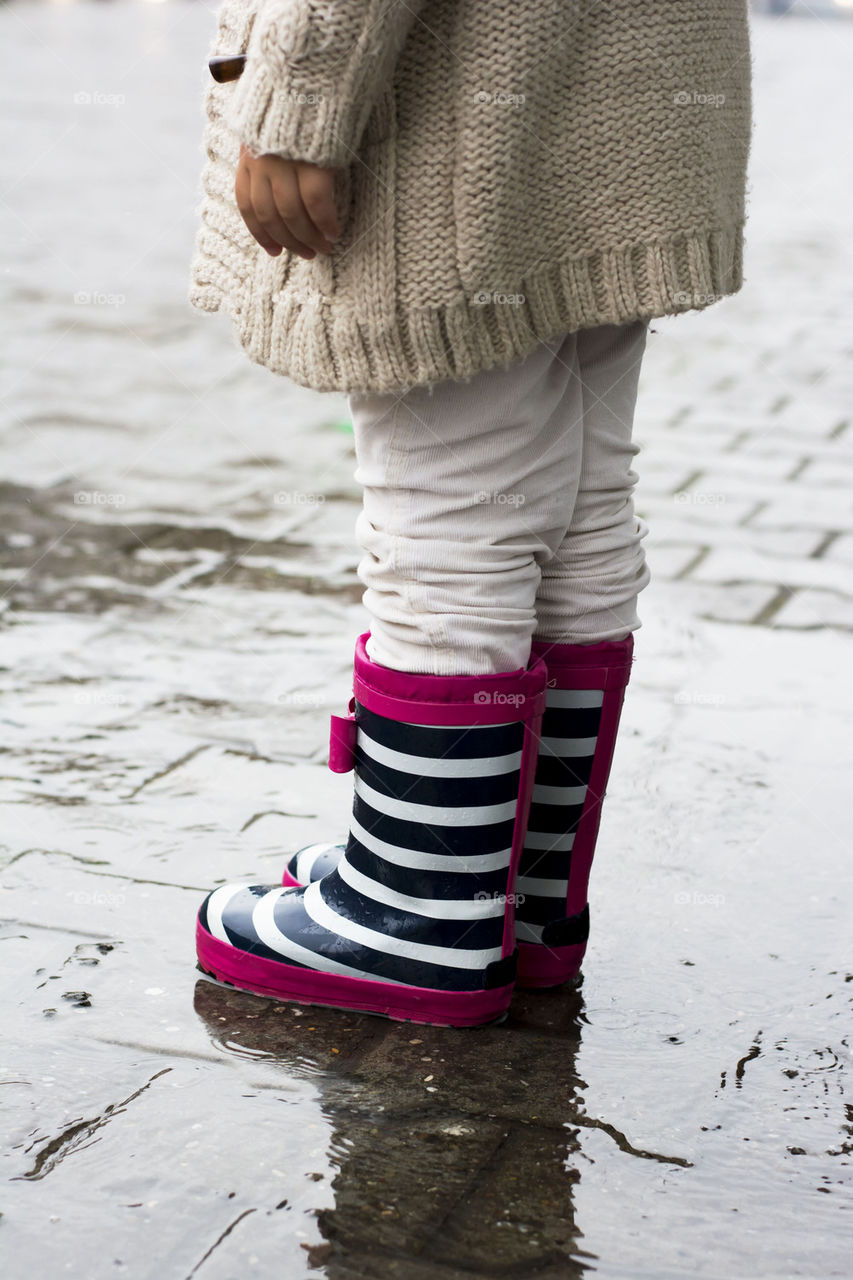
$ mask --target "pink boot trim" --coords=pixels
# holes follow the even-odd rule
[[[518,943],[518,965],[516,986],[525,989],[554,987],[569,981],[578,975],[586,949],[586,942],[564,947],[550,947],[540,943]]]
[[[571,855],[566,908],[566,918],[579,915],[587,905],[589,880],[596,847],[604,796],[611,769],[625,692],[633,659],[633,633],[619,641],[606,641],[591,645],[563,644],[534,640],[531,654],[547,662],[549,687],[559,689],[602,689],[604,693],[596,750],[587,790],[588,801],[575,834]],[[564,946],[550,946],[546,943],[519,943],[517,983],[520,987],[547,987],[571,980],[579,971],[586,949],[586,941]]]
[[[570,917],[582,912],[588,901],[588,886],[601,817],[602,804],[611,769],[625,689],[629,680],[633,651],[633,634],[624,640],[587,646],[551,646],[548,669],[550,682],[555,681],[558,689],[601,688],[605,691],[596,749],[587,790],[588,799],[576,833],[572,850],[566,907],[566,915]]]
[[[590,645],[566,644],[535,640],[532,646],[532,657],[538,657],[545,661],[548,671],[548,686],[560,689],[624,689],[628,682],[633,658],[633,633],[621,641],[605,641]]]
[[[413,711],[420,717],[416,723],[439,726],[491,725],[531,719],[543,713],[545,704],[545,666],[536,656],[532,657],[528,668],[501,674],[440,676],[401,672],[371,661],[366,649],[369,632],[358,637],[355,653],[353,693],[357,701],[375,713],[398,721],[414,723]]]
[[[441,1026],[468,1027],[486,1024],[500,1019],[509,1007],[513,985],[473,992],[450,992],[341,976],[270,960],[241,951],[215,938],[197,921],[196,942],[198,959],[202,969],[219,980],[248,991],[283,1001],[324,1006],[383,1015],[392,1019]]]

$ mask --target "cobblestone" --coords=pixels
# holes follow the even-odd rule
[[[844,565],[853,565],[853,534],[845,533],[833,538],[828,544],[824,553],[828,559],[837,561]]]
[[[847,567],[853,557],[853,452],[845,418],[839,416],[833,382],[828,404],[820,405],[824,379],[799,373],[793,360],[788,372],[791,390],[778,397],[775,414],[764,418],[721,401],[717,418],[694,414],[688,405],[671,412],[665,427],[653,416],[661,411],[661,398],[639,403],[637,437],[642,449],[635,466],[640,478],[635,495],[635,507],[651,528],[645,547],[653,577],[681,592],[682,606],[697,610],[703,617],[762,626],[850,628],[853,611],[853,581]],[[793,424],[793,405],[806,397],[805,383],[810,401]],[[649,347],[651,363],[655,360],[654,336]]]
[[[853,488],[853,457],[847,456],[839,456],[832,460],[807,459],[801,477],[804,483],[808,485],[835,487],[844,487],[849,494]]]
[[[779,557],[766,556],[742,548],[735,550],[711,550],[690,573],[696,581],[723,584],[733,581],[767,582],[793,590],[801,587],[834,588],[839,582],[838,566],[819,559],[800,559],[786,558],[781,565]]]
[[[775,627],[786,627],[808,630],[814,630],[831,627],[853,630],[853,598],[829,591],[807,590],[795,594],[783,602],[777,612],[773,614],[772,622]]]
[[[782,529],[794,527],[819,529],[833,533],[848,533],[853,522],[853,495],[822,491],[815,492],[793,484],[782,500],[777,499],[764,504],[749,521],[757,528],[768,528]]]
[[[649,535],[650,555],[654,560],[655,573],[661,573],[660,555],[663,548],[671,543],[682,543],[709,551],[713,548],[736,551],[742,549],[759,553],[770,561],[774,558],[811,558],[827,546],[827,535],[822,531],[805,529],[756,529],[748,524],[727,525],[721,521],[711,527],[697,518],[667,519],[665,515],[658,514]],[[824,554],[829,555],[832,549],[832,542]]]
[[[690,615],[709,620],[750,625],[762,625],[771,619],[780,599],[788,595],[782,588],[762,583],[735,579],[721,584],[706,584],[694,581],[689,577],[682,577],[675,584],[666,583],[668,590],[665,597],[669,612],[685,610]],[[650,607],[648,602],[643,616],[647,616]]]

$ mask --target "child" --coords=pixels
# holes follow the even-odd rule
[[[349,392],[364,505],[357,527],[370,632],[357,641],[351,711],[333,720],[330,766],[355,771],[353,812],[347,846],[313,845],[290,859],[282,887],[225,885],[201,907],[197,936],[199,963],[216,977],[263,994],[446,1025],[475,1025],[503,1016],[515,984],[547,988],[577,976],[588,934],[587,884],[633,648],[638,595],[650,579],[640,543],[647,530],[632,508],[632,417],[648,319],[704,306],[739,289],[749,116],[749,58],[745,1],[567,0],[226,0],[213,53],[247,53],[241,78],[209,89],[205,194],[190,300],[200,309],[227,311],[250,358],[308,387]]]

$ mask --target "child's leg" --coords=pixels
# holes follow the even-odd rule
[[[356,530],[365,554],[359,568],[371,621],[370,657],[384,666],[417,673],[458,675],[514,671],[526,665],[536,621],[536,600],[541,564],[552,561],[565,536],[581,474],[582,436],[586,396],[578,376],[578,335],[570,335],[550,349],[545,346],[507,368],[487,371],[465,382],[447,382],[398,395],[363,393],[350,396],[360,480],[364,487],[364,506]]]
[[[563,544],[582,480],[621,514],[614,492],[626,453],[611,419],[626,420],[616,403],[632,397],[636,382],[624,342],[570,334],[553,353],[544,348],[508,369],[402,396],[352,396],[360,479],[366,488],[359,533],[366,554],[360,569],[373,622],[372,650],[356,656],[354,739],[356,794],[349,839],[333,868],[317,880],[313,863],[336,858],[326,845],[303,851],[285,874],[285,884],[315,881],[277,906],[285,939],[267,935],[290,954],[326,973],[338,956],[335,930],[372,948],[361,960],[362,979],[374,972],[416,991],[392,993],[397,1011],[422,1006],[434,1019],[453,1016],[479,1020],[509,999],[505,971],[516,936],[519,942],[518,978],[524,985],[550,985],[573,976],[583,953],[588,913],[572,903],[586,889],[584,850],[591,851],[627,665],[631,639],[600,645],[536,644],[531,672],[519,671],[528,661],[541,564],[552,564]],[[474,886],[494,926],[503,926],[503,942],[487,972],[459,973],[459,925],[467,939],[477,927],[470,903]],[[501,716],[501,731],[513,730],[516,705],[526,709],[527,764],[490,743],[479,761],[475,738],[487,713]],[[456,994],[453,1011],[437,1004],[415,964],[391,972],[382,952],[442,959]],[[243,919],[253,900],[226,886],[205,910],[219,929],[219,901],[235,913],[222,927],[246,938],[252,933]],[[544,657],[548,664],[548,700],[538,765],[531,744],[538,740],[539,725],[518,680],[540,681],[537,697],[544,702]],[[201,949],[235,974],[243,962],[215,946],[202,922]],[[430,725],[453,726],[451,739],[430,745]],[[496,883],[506,889],[504,917],[492,912]],[[624,377],[608,380],[608,354],[615,351]],[[584,436],[590,417],[603,424],[589,450]],[[590,348],[590,376],[585,379],[579,352]],[[407,716],[404,697],[424,690]],[[499,823],[512,822],[512,845]],[[481,682],[500,681],[494,696]]]
[[[639,373],[646,340],[646,325],[638,323],[625,326],[604,326],[577,334],[577,356],[584,404],[583,455],[576,500],[567,533],[553,558],[542,566],[542,579],[537,598],[537,639],[582,644],[623,638],[640,627],[636,598],[651,580],[640,541],[648,534],[647,524],[634,513],[632,490],[638,478],[630,466],[639,449],[631,440]]]
[[[584,399],[583,461],[577,498],[570,526],[555,557],[544,566],[538,602],[539,618],[534,652],[548,664],[548,691],[533,798],[517,884],[516,930],[519,943],[519,983],[530,986],[550,986],[573,977],[581,966],[589,930],[588,883],[633,650],[633,631],[640,626],[636,597],[650,579],[640,544],[648,529],[633,513],[632,491],[636,478],[630,463],[638,450],[631,440],[633,412],[645,336],[645,325],[593,329],[578,335],[578,361]]]
[[[352,398],[359,477],[366,490],[358,530],[365,554],[360,568],[372,630],[356,647],[351,717],[335,717],[331,765],[354,770],[353,810],[347,842],[331,870],[305,887],[221,886],[202,904],[197,931],[198,958],[208,973],[261,994],[374,1011],[440,1024],[473,1025],[501,1015],[510,1001],[516,968],[515,885],[527,825],[545,696],[546,665],[530,654],[541,562],[552,559],[565,535],[580,476],[584,408],[574,336],[552,351],[544,347],[511,367],[400,396],[359,395]],[[309,877],[329,848],[298,854],[296,871]]]

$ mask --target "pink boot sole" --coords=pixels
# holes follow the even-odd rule
[[[474,992],[448,992],[339,976],[250,955],[218,940],[197,921],[196,944],[199,963],[204,971],[218,980],[239,988],[282,1001],[309,1005],[313,1004],[380,1015],[396,1020],[439,1026],[472,1027],[502,1020],[509,1006],[513,989],[511,985]]]

